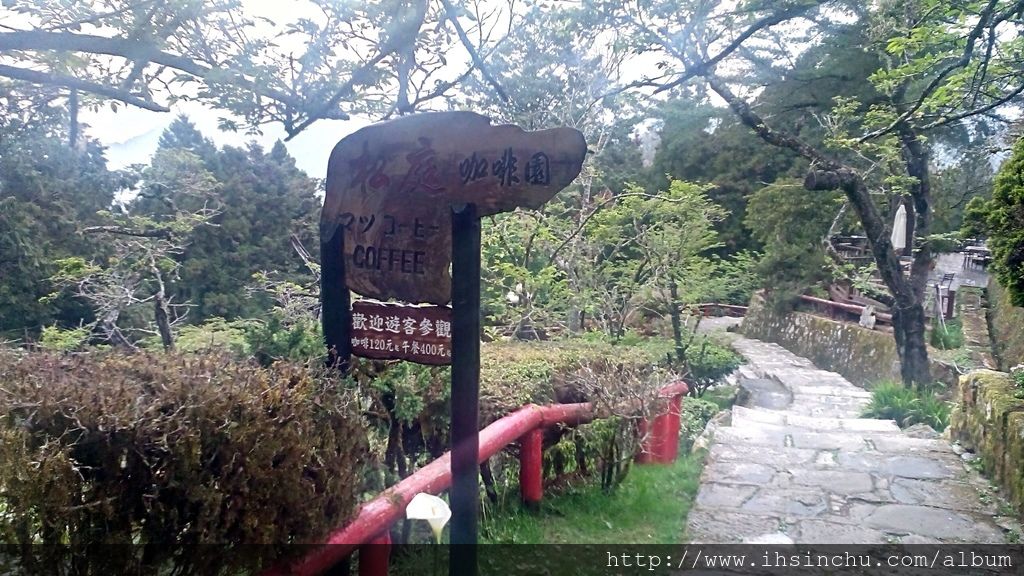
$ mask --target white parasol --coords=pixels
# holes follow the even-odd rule
[[[898,209],[895,215],[892,232],[891,239],[894,251],[898,253],[903,251],[907,244],[906,234],[907,230],[907,219],[905,206],[901,204]]]

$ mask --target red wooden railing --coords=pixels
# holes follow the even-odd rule
[[[263,572],[261,576],[315,576],[323,573],[359,549],[359,576],[385,576],[387,572],[391,525],[404,517],[406,506],[418,492],[438,494],[451,486],[451,453],[448,452],[363,505],[354,519],[347,525],[331,533],[321,547],[295,562],[276,566]],[[544,429],[557,425],[579,425],[599,418],[592,403],[538,405],[531,404],[494,422],[480,431],[479,462],[483,462],[513,442],[519,441],[521,499],[527,506],[536,507],[543,497],[542,435]],[[667,401],[665,410],[650,422],[641,421],[641,430],[645,439],[637,461],[641,463],[669,463],[677,457],[680,427],[681,400],[688,390],[687,384],[680,381],[662,388],[658,395]]]

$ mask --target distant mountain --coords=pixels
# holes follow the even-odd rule
[[[165,125],[155,127],[148,131],[124,141],[108,144],[106,156],[108,160],[108,164],[111,169],[120,169],[132,164],[143,164],[148,163],[157,148],[161,134],[173,118],[172,116]]]
[[[174,114],[147,113],[119,116],[110,114],[92,119],[88,133],[106,145],[108,165],[111,169],[123,168],[132,164],[147,164],[158,147],[160,136],[175,118]],[[358,119],[349,121],[327,120],[319,121],[285,144],[296,161],[297,167],[313,178],[325,178],[329,155],[338,140],[357,129],[369,124],[366,120]],[[217,146],[244,146],[250,139],[258,142],[268,150],[278,138],[283,139],[285,135],[280,126],[269,125],[261,135],[251,136],[240,133],[221,132],[216,127],[216,113],[206,110],[194,108],[182,111],[193,120],[204,135],[212,139]],[[146,126],[153,126],[144,132],[123,140],[124,132]]]

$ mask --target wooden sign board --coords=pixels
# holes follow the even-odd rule
[[[569,127],[530,132],[512,125],[492,126],[488,117],[469,112],[417,114],[364,128],[341,140],[331,154],[326,182],[327,191],[321,218],[321,242],[326,246],[338,231],[342,234],[343,264],[347,287],[358,294],[381,300],[395,299],[415,303],[447,304],[451,299],[451,206],[474,204],[480,217],[524,207],[536,209],[573,181],[580,172],[587,148],[581,133]]]
[[[417,306],[360,301],[353,302],[351,317],[352,327],[351,335],[352,353],[357,356],[376,359],[396,359],[431,365],[447,365],[451,363],[451,332],[452,312],[450,308],[442,306]]]

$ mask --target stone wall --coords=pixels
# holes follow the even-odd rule
[[[853,322],[842,322],[803,312],[793,312],[781,315],[771,310],[759,295],[754,295],[740,331],[749,337],[778,344],[796,354],[810,359],[817,367],[836,372],[858,386],[868,387],[880,380],[900,380],[900,365],[893,335],[888,331],[866,329]],[[951,386],[955,384],[957,376],[954,368],[946,363],[932,360],[932,374],[935,379]]]
[[[993,347],[998,366],[1001,370],[1008,371],[1010,367],[1024,362],[1024,308],[1012,306],[1009,300],[1009,293],[992,276],[988,285],[989,319]]]
[[[998,369],[992,354],[992,343],[990,337],[986,309],[985,291],[979,287],[972,287],[962,286],[957,294],[959,304],[964,346],[974,367],[989,369]]]
[[[1008,498],[1018,506],[1024,505],[1024,400],[1016,397],[1017,390],[1009,374],[987,370],[977,370],[961,377],[949,428],[951,437],[978,454],[982,460],[986,473],[1007,491]]]
[[[763,298],[755,295],[741,326],[741,332],[748,337],[776,343],[796,354],[807,358],[820,368],[836,372],[855,384],[863,387],[883,379],[899,379],[900,366],[892,333],[865,329],[856,324],[836,321],[806,313],[794,312],[784,315],[777,314],[765,305]]]

